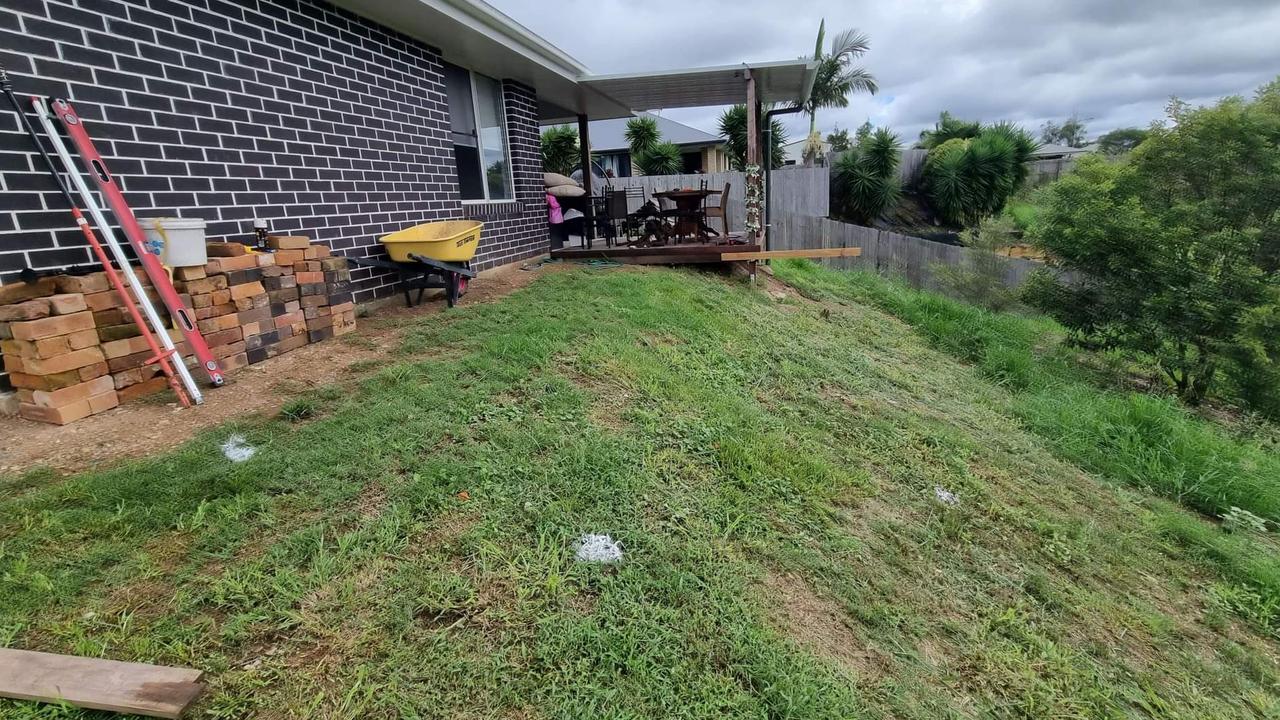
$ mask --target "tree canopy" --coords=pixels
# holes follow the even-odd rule
[[[576,129],[568,126],[553,126],[544,130],[541,135],[541,152],[544,172],[549,172],[568,175],[580,167],[580,156],[579,137]]]
[[[1133,127],[1113,130],[1099,137],[1098,141],[1099,151],[1109,155],[1118,155],[1134,149],[1149,135],[1149,130]]]
[[[1086,143],[1086,127],[1083,121],[1075,115],[1073,115],[1061,123],[1050,121],[1045,122],[1041,128],[1041,142],[1048,144],[1058,144],[1076,148],[1083,147]]]
[[[1210,107],[1192,109],[1177,100],[1169,105],[1169,123],[1157,127],[1130,153],[1117,161],[1089,155],[1078,161],[1076,171],[1045,189],[1046,206],[1032,226],[1032,235],[1060,271],[1073,271],[1075,278],[1052,272],[1040,272],[1026,287],[1027,298],[1069,328],[1077,341],[1087,345],[1139,351],[1152,357],[1183,398],[1198,403],[1224,375],[1235,393],[1269,413],[1280,413],[1280,134],[1280,80],[1261,89],[1253,101],[1231,96]]]
[[[744,103],[727,108],[720,116],[718,128],[720,135],[727,139],[727,151],[732,169],[745,170],[747,151],[747,112]],[[771,165],[774,170],[781,167],[787,159],[785,147],[788,142],[788,135],[781,121],[775,117],[770,120]]]
[[[819,137],[816,117],[818,110],[826,108],[843,108],[849,105],[849,96],[856,92],[877,93],[878,86],[874,76],[864,68],[853,63],[869,50],[870,41],[867,35],[856,29],[846,29],[833,37],[829,49],[824,50],[825,32],[825,19],[819,26],[812,59],[818,64],[813,88],[803,107],[810,120],[809,139]]]

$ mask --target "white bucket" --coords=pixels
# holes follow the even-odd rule
[[[163,264],[170,267],[180,267],[204,265],[207,261],[205,238],[206,220],[198,218],[139,218],[138,221],[146,235],[148,249],[157,250]],[[163,236],[156,229],[157,221],[164,230]]]

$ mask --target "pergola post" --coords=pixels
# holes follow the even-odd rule
[[[591,158],[588,115],[584,114],[578,114],[578,130],[580,150],[580,160],[582,172],[582,185],[585,192],[585,204],[582,210],[584,226],[583,230],[584,244],[589,248],[594,238],[593,197]]]
[[[759,112],[755,80],[749,69],[746,74],[747,151],[746,162],[748,167],[761,167]],[[747,216],[747,242],[753,244],[760,244],[763,251],[763,241],[761,208],[757,206],[754,211],[748,201]],[[746,198],[761,197],[761,174],[747,172]]]

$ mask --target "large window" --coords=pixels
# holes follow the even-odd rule
[[[509,200],[514,198],[509,150],[507,146],[501,86],[498,81],[446,63],[444,72],[448,101],[452,142],[459,185],[463,201]]]

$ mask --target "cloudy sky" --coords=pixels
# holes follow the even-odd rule
[[[848,108],[821,111],[818,122],[824,133],[834,126],[853,129],[865,120],[890,127],[910,141],[945,108],[962,117],[989,121],[1009,119],[1036,130],[1047,119],[1061,120],[1075,113],[1086,121],[1091,137],[1116,127],[1143,126],[1160,117],[1171,94],[1199,105],[1229,94],[1248,94],[1280,72],[1280,0],[899,0],[895,2],[788,0],[543,0],[490,0],[495,6],[571,54],[597,74],[796,58],[811,53],[819,19],[826,17],[829,38],[843,28],[856,27],[871,35],[871,50],[861,61],[879,80],[880,94],[855,97]],[[714,133],[718,109],[665,110],[666,116]],[[802,137],[808,125],[793,117],[788,123],[794,140]]]

